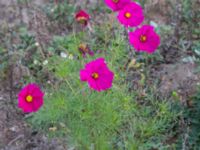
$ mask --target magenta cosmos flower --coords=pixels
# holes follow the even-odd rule
[[[97,91],[107,90],[108,89],[112,87],[112,83],[114,76],[113,72],[110,71],[105,62],[104,58],[99,58],[97,59],[92,61],[87,64],[86,64],[84,69],[80,70],[80,79],[83,81],[87,81],[89,86],[93,89]]]
[[[85,27],[87,25],[90,18],[90,16],[86,11],[82,10],[78,11],[75,15],[75,18],[78,23],[79,21],[79,23],[84,25]]]
[[[82,44],[79,45],[79,52],[83,55],[81,56],[86,57],[86,54],[89,54],[90,56],[94,56],[94,52],[91,50],[87,44],[82,43]]]
[[[131,0],[104,0],[104,1],[108,7],[114,11],[118,11],[122,9],[123,7],[124,9],[124,5],[125,6],[131,2]]]
[[[127,5],[120,11],[119,10],[118,18],[119,22],[125,26],[126,27],[134,27],[139,25],[143,22],[144,18],[142,7],[138,4],[134,2],[131,3]]]
[[[18,95],[18,107],[21,108],[24,112],[28,113],[29,112],[35,112],[39,110],[39,109],[43,104],[43,98],[44,94],[41,90],[36,84],[32,83],[27,85],[20,91],[20,93]]]
[[[160,44],[160,39],[159,35],[155,32],[154,27],[149,25],[145,25],[140,28],[136,29],[134,32],[130,32],[129,35],[129,39],[130,43],[136,50],[137,51],[144,51],[148,53],[152,53],[157,49]]]

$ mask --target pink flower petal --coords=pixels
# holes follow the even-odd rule
[[[104,0],[105,4],[112,10],[114,11],[118,11],[124,8],[127,4],[131,3],[131,0],[120,0],[116,1],[112,0]]]
[[[82,69],[81,71],[80,69],[80,80],[83,81],[87,81],[88,77],[88,72],[87,71]]]

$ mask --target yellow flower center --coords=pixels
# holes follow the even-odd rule
[[[82,52],[87,53],[89,52],[89,50],[87,46],[87,44],[83,44],[85,43],[81,44],[80,43],[79,48]]]
[[[142,42],[146,42],[147,40],[147,36],[143,35],[140,36],[140,41]]]
[[[118,0],[111,0],[115,3],[118,3],[120,1]]]
[[[81,22],[82,21],[86,21],[88,19],[86,17],[82,16],[80,17],[78,17],[77,20]]]
[[[99,78],[99,74],[97,73],[93,73],[92,76],[92,78],[97,79]]]
[[[79,46],[79,48],[84,49],[88,48],[87,47],[87,45],[83,43],[82,42]]]
[[[26,97],[26,101],[30,103],[31,102],[33,101],[33,97],[30,95],[29,95]]]
[[[87,18],[85,17],[78,17],[77,20],[80,24],[82,24],[86,25],[87,23]]]
[[[131,17],[131,13],[130,12],[126,12],[125,15],[126,18],[130,18]]]

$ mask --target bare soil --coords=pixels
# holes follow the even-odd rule
[[[15,93],[12,100],[10,98],[10,92],[1,88],[0,95],[0,145],[0,149],[3,150],[65,150],[67,149],[63,143],[63,141],[59,139],[48,139],[45,135],[32,130],[30,126],[24,121],[25,115],[21,113],[21,111],[17,109],[16,104],[16,99]]]
[[[17,84],[25,72],[27,76],[28,72],[25,67],[23,69],[19,66],[16,65],[14,68],[11,76],[7,77],[8,81],[0,81],[0,140],[0,150],[65,150],[67,149],[64,143],[61,139],[48,139],[45,135],[32,130],[30,126],[25,122],[26,115],[21,112],[17,107],[17,95],[18,89],[13,88],[13,85]],[[8,32],[21,24],[26,24],[29,28],[33,17],[36,11],[33,7],[35,6],[41,6],[47,2],[44,0],[35,0],[30,3],[27,7],[26,4],[19,5],[16,0],[0,0],[0,27],[2,32],[5,32],[5,37],[7,32]],[[12,41],[12,44],[19,42],[17,38]],[[28,6],[30,9],[28,11]],[[30,7],[29,6],[34,6]]]

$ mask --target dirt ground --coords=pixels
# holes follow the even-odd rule
[[[0,149],[3,150],[65,150],[67,149],[64,145],[62,141],[58,139],[54,139],[50,140],[44,135],[32,130],[30,126],[24,121],[26,116],[27,115],[22,114],[20,110],[18,110],[16,106],[17,96],[17,91],[11,89],[10,82],[6,82],[0,81],[0,119]],[[27,7],[17,5],[17,0],[0,0],[0,23],[1,29],[10,28],[10,30],[21,23],[29,25],[30,21],[31,21]],[[43,5],[45,2],[45,0],[34,0],[31,5]],[[16,76],[12,78],[17,81],[17,77],[18,75],[16,71]]]
[[[22,114],[18,109],[17,111],[16,102],[16,98],[15,94],[13,94],[14,96],[12,102],[10,99],[10,93],[5,88],[3,91],[1,87],[0,94],[0,114],[1,112],[0,119],[0,149],[3,150],[65,150],[67,149],[64,145],[62,141],[58,139],[54,139],[50,140],[44,135],[32,130],[24,120],[24,118],[27,116]]]

